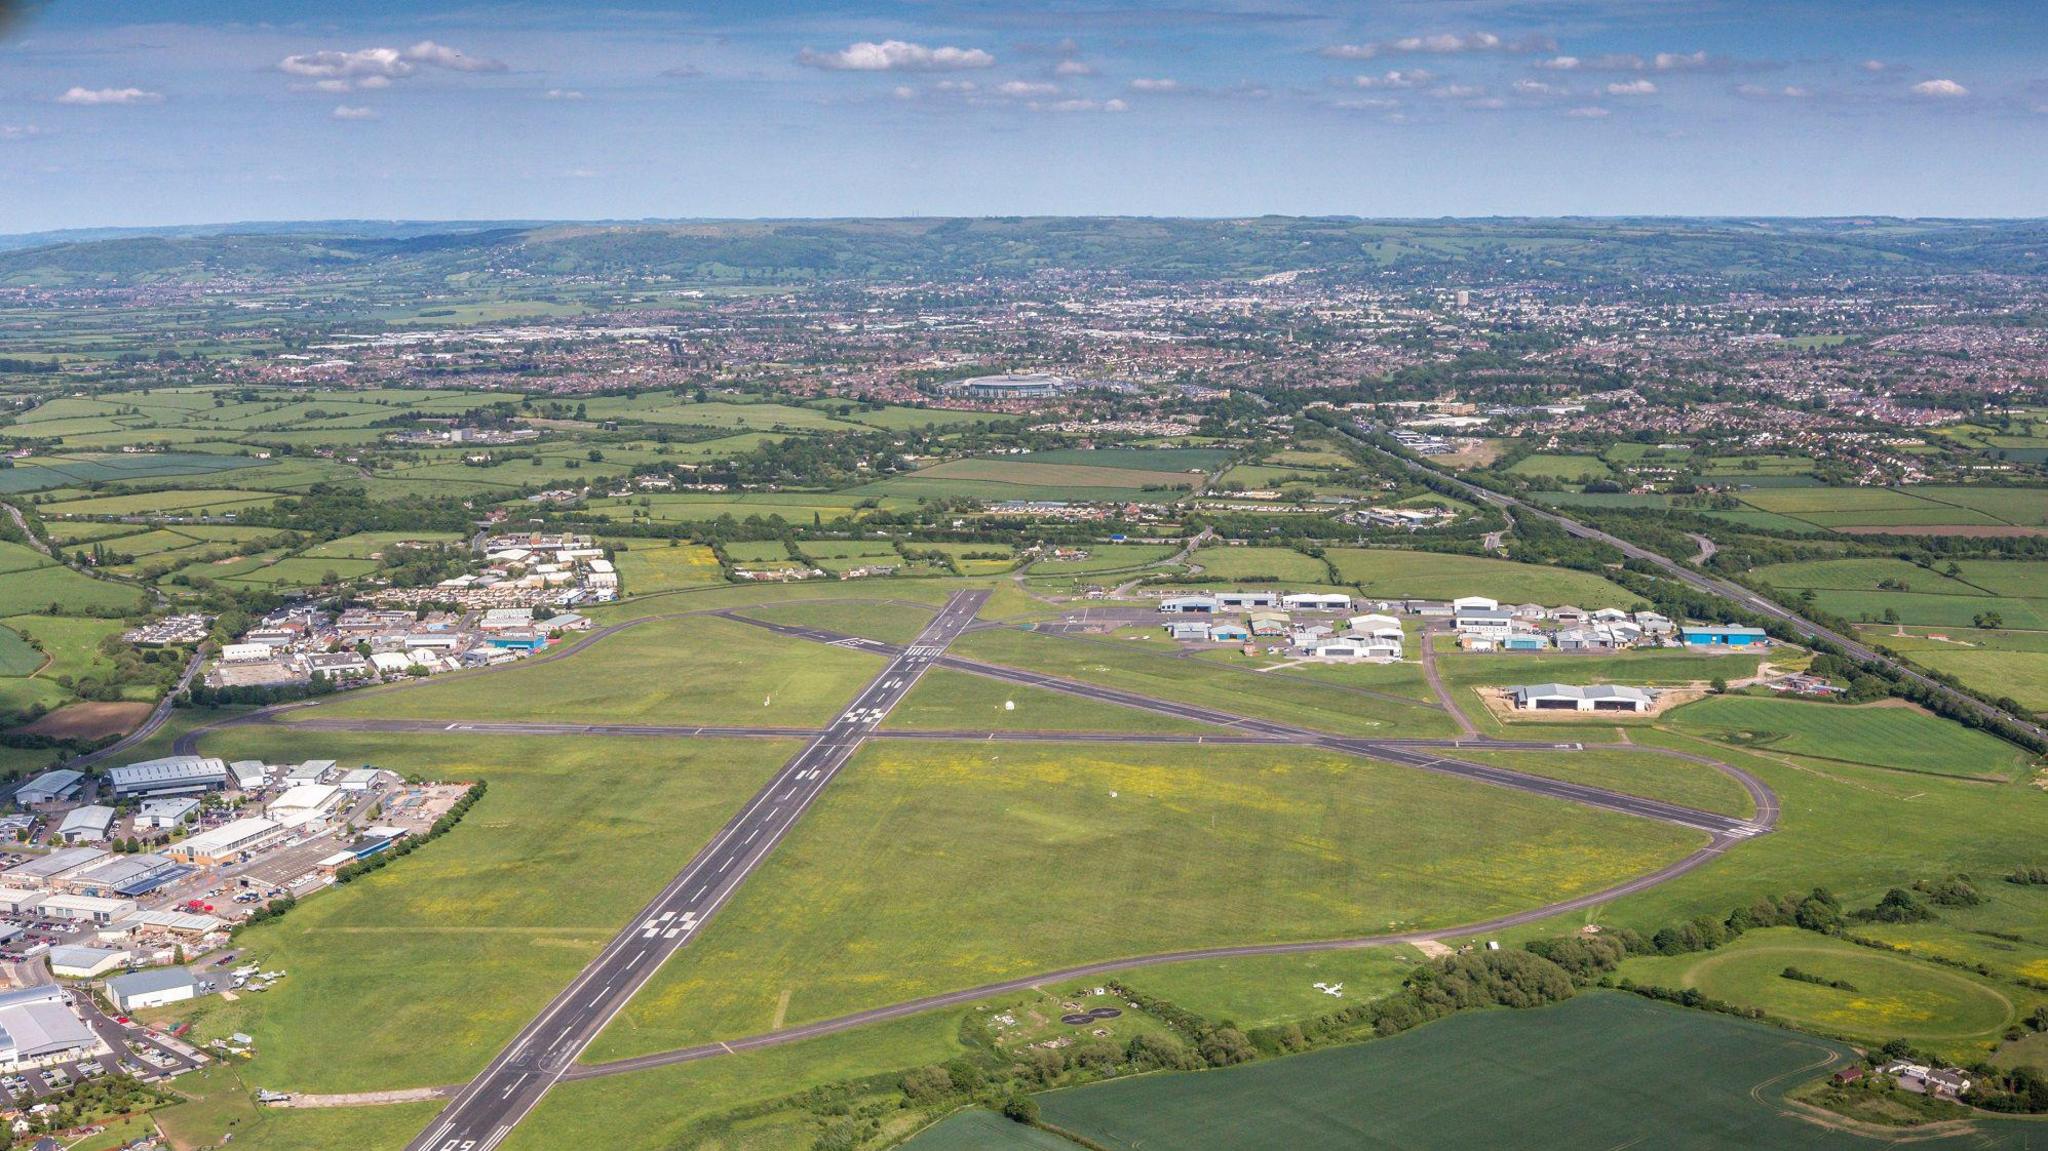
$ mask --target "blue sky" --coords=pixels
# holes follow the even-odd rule
[[[2048,3],[2037,0],[1452,0],[1238,0],[630,5],[454,5],[365,0],[343,5],[228,1],[55,0],[0,26],[0,233],[64,227],[318,218],[585,218],[1118,213],[1173,215],[1787,214],[2048,215]]]

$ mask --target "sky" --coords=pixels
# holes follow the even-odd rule
[[[0,20],[0,234],[62,228],[309,219],[585,219],[1090,214],[1226,217],[1269,213],[1412,217],[1507,215],[2048,215],[2048,0],[1138,0],[615,3],[506,5],[360,0],[341,5],[282,0],[46,0]]]

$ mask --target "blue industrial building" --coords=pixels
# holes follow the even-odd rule
[[[1767,633],[1760,628],[1716,625],[1715,626],[1687,627],[1680,629],[1684,643],[1689,646],[1716,646],[1739,647],[1761,646],[1768,643]]]

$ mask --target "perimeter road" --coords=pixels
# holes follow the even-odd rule
[[[873,730],[974,618],[988,592],[955,593],[913,644],[902,650],[860,693],[844,713],[815,736],[691,862],[437,1118],[427,1131],[408,1144],[409,1151],[492,1151],[574,1063],[576,1057],[673,953],[685,946],[759,864]]]

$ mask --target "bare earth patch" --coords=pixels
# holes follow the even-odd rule
[[[140,702],[79,702],[62,707],[14,730],[19,733],[57,739],[74,739],[88,741],[129,732],[152,711],[151,704]]]

